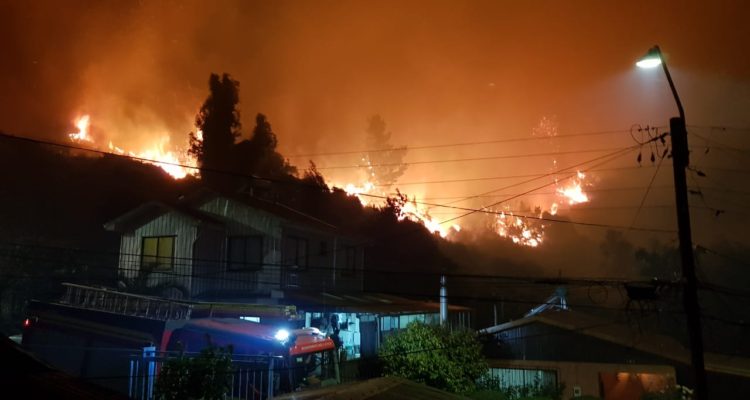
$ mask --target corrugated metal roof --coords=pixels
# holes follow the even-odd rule
[[[690,364],[690,356],[689,351],[673,338],[663,335],[646,333],[618,321],[607,320],[571,310],[552,310],[480,330],[480,333],[494,334],[521,326],[533,323],[540,323],[571,331],[649,353],[685,364]],[[706,370],[750,377],[750,359],[734,356],[728,356],[710,353],[705,353],[705,362]]]
[[[416,313],[438,313],[441,305],[437,302],[417,300],[380,293],[333,293],[291,290],[283,291],[283,302],[293,304],[302,309],[313,311],[324,307],[327,311],[395,314]],[[466,312],[472,309],[456,305],[449,305],[449,311],[456,312]]]
[[[467,399],[464,397],[401,378],[393,377],[381,377],[360,382],[338,385],[286,394],[275,398],[286,400],[358,400],[363,399],[378,400],[382,399],[407,400],[454,400]]]

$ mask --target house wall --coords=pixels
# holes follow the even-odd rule
[[[279,288],[281,269],[279,264],[281,259],[280,244],[282,236],[282,220],[273,214],[252,208],[235,201],[223,198],[216,198],[201,206],[202,211],[223,217],[227,228],[222,246],[218,253],[212,256],[222,259],[222,266],[213,266],[220,271],[217,278],[208,288],[221,291],[228,295],[238,295],[237,291],[253,294],[268,295],[271,290]],[[227,271],[226,264],[226,237],[235,235],[263,235],[263,266],[260,270],[243,272]]]
[[[662,365],[626,364],[574,362],[527,360],[508,360],[488,359],[488,365],[491,371],[498,370],[553,371],[557,375],[557,384],[564,384],[563,399],[573,398],[574,394],[581,396],[592,396],[601,397],[600,373],[609,373],[613,374],[624,373],[629,373],[628,380],[633,376],[656,377],[673,384],[675,380],[675,370],[672,366]],[[505,383],[501,381],[501,387]]]
[[[357,292],[363,290],[363,268],[364,258],[362,245],[358,246],[350,240],[346,240],[329,233],[325,233],[297,226],[285,225],[283,231],[281,262],[283,266],[282,273],[282,287],[289,289],[301,288],[306,290],[336,292]],[[308,242],[308,266],[299,268],[291,262],[292,258],[288,253],[291,247],[284,242],[292,237],[303,238]],[[351,273],[346,267],[346,246],[353,247],[355,252],[355,269]]]
[[[188,289],[192,287],[191,277],[192,273],[192,251],[197,232],[197,228],[191,220],[187,218],[174,213],[168,213],[154,219],[131,232],[123,234],[120,245],[120,251],[119,270],[121,275],[132,279],[140,274],[141,266],[141,249],[144,237],[163,236],[176,236],[174,247],[174,268],[170,271],[155,271],[150,275],[148,285],[153,286],[165,282],[173,282]]]
[[[274,289],[303,288],[309,290],[362,291],[363,287],[363,274],[364,254],[362,246],[356,247],[356,268],[353,274],[346,273],[343,246],[354,246],[353,241],[337,238],[335,234],[312,229],[300,224],[290,223],[275,215],[246,205],[240,202],[223,198],[216,198],[201,206],[202,211],[223,217],[231,235],[247,235],[260,234],[264,236],[264,267],[254,275],[258,294],[267,294]],[[289,261],[291,257],[284,252],[284,241],[291,237],[299,237],[307,240],[308,266],[301,268],[294,268]],[[227,279],[242,279],[250,277],[229,273]]]
[[[122,236],[121,245],[120,272],[131,279],[140,273],[143,236],[176,236],[173,271],[153,272],[149,282],[150,286],[170,280],[188,289],[191,298],[207,300],[221,300],[266,297],[274,290],[291,289],[350,292],[363,290],[363,276],[364,254],[362,246],[356,247],[356,260],[354,273],[347,270],[344,246],[353,246],[352,240],[337,238],[335,234],[314,229],[302,224],[294,224],[272,213],[257,209],[235,200],[218,197],[207,202],[200,207],[201,211],[214,216],[222,222],[220,227],[202,224],[177,212],[169,212]],[[229,236],[262,236],[263,263],[262,268],[233,271],[227,269],[227,250]],[[289,256],[284,254],[284,241],[291,237],[298,237],[307,240],[307,266],[295,267],[288,262]]]

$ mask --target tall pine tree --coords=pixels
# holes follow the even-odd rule
[[[239,82],[233,79],[226,72],[221,76],[212,73],[209,80],[210,93],[196,117],[196,127],[202,132],[202,136],[191,133],[190,138],[190,152],[198,159],[202,178],[208,183],[223,186],[229,182],[228,175],[224,172],[232,170],[231,153],[236,139],[240,134],[241,125],[239,111],[237,107],[239,100]]]

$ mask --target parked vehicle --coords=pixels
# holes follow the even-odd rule
[[[134,370],[133,359],[144,359],[144,349],[150,349],[148,354],[195,354],[210,344],[224,347],[231,346],[234,361],[247,364],[251,358],[255,364],[265,362],[272,372],[273,385],[268,393],[292,391],[302,385],[329,379],[337,380],[338,367],[333,340],[314,328],[297,328],[300,322],[287,306],[248,305],[244,307],[235,304],[230,307],[222,304],[180,302],[161,298],[130,294],[108,289],[66,284],[66,292],[60,301],[52,303],[32,301],[27,308],[22,344],[42,359],[71,374],[91,379],[99,384],[133,395],[133,377],[141,372]],[[263,377],[264,384],[269,387],[269,377]],[[254,314],[251,318],[245,315],[249,310]],[[153,372],[158,375],[158,368]]]

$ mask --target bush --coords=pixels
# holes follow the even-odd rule
[[[476,386],[475,381],[487,372],[487,365],[481,353],[481,345],[478,341],[475,333],[467,330],[451,331],[441,327],[428,325],[420,322],[411,322],[406,329],[387,338],[380,350],[384,373],[390,375],[399,376],[450,392],[465,393],[475,390]]]
[[[233,370],[231,357],[232,351],[231,346],[226,348],[218,347],[210,344],[195,357],[188,357],[182,352],[175,358],[170,359],[163,364],[157,380],[155,398],[162,400],[202,399],[207,400],[222,400],[230,387]]]

